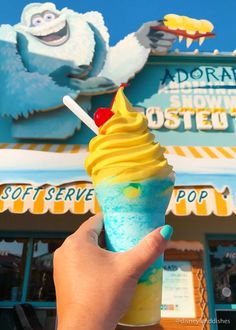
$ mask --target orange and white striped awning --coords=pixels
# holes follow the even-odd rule
[[[99,206],[95,197],[93,187],[91,183],[81,182],[77,183],[58,187],[53,186],[35,187],[28,185],[4,185],[0,186],[0,213],[8,210],[12,213],[21,214],[28,211],[33,214],[44,214],[48,212],[55,214],[63,214],[70,211],[73,214],[84,214],[88,212],[95,213],[99,212]]]
[[[48,212],[55,214],[62,214],[69,212],[76,214],[84,214],[88,212],[95,213],[99,212],[99,206],[95,196],[92,184],[88,182],[76,182],[58,187],[52,186],[35,187],[30,185],[0,185],[0,213],[7,211],[19,214],[30,212],[34,214],[44,214]],[[186,216],[193,214],[200,216],[207,216],[211,214],[222,217],[229,216],[236,213],[236,202],[228,190],[221,192],[212,187],[208,186],[191,187],[175,187],[167,212],[179,216]],[[166,146],[164,151],[168,154],[174,154],[180,156],[195,158],[227,158],[236,159],[236,147],[213,147],[179,146]],[[36,150],[52,152],[80,153],[80,150],[84,150],[84,146],[59,144],[6,144],[0,144],[0,149],[17,149]]]
[[[179,156],[195,158],[216,159],[220,159],[224,158],[231,159],[236,159],[236,146],[231,147],[195,146],[165,146],[165,154],[174,154]],[[53,152],[66,153],[79,153],[82,147],[85,147],[80,145],[58,144],[43,144],[29,143],[31,144],[23,143],[14,143],[16,144],[8,143],[0,143],[0,149],[14,149],[33,150]]]
[[[175,187],[172,196],[169,206],[167,210],[167,214],[172,213],[178,216],[187,216],[193,214],[199,216],[207,216],[211,214],[222,217],[226,217],[236,213],[236,204],[232,196],[228,190],[221,192],[212,187],[207,187],[200,186],[196,187]]]
[[[19,149],[23,150],[27,150],[42,151],[49,152],[68,153],[79,153],[82,147],[85,147],[81,145],[57,144],[49,144],[25,143],[0,143],[0,149],[14,149],[19,150]]]
[[[95,196],[93,187],[91,183],[81,182],[77,183],[58,187],[53,186],[35,187],[28,185],[2,185],[0,188],[0,214],[7,210],[14,214],[22,214],[28,211],[33,214],[44,214],[48,212],[54,214],[63,214],[67,212],[74,214],[84,214],[90,212],[94,214],[100,211],[99,205]],[[178,216],[186,216],[193,214],[200,216],[207,216],[211,214],[224,217],[236,214],[236,205],[234,205],[232,196],[227,192],[219,192],[211,187],[175,187],[169,206],[167,210],[167,214],[172,213]]]
[[[195,158],[214,159],[236,159],[236,147],[219,147],[199,146],[167,146],[165,147],[166,151],[166,154],[174,154],[180,156],[191,158]]]

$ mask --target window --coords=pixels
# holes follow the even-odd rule
[[[33,239],[33,252],[31,264],[28,291],[27,298],[31,301],[55,301],[55,290],[53,280],[53,252],[62,244],[62,240],[58,239],[43,239],[41,240],[37,239]]]
[[[236,304],[236,246],[230,241],[210,241],[209,244],[210,258],[210,262],[213,282],[214,298],[216,304]]]
[[[9,241],[2,239],[0,241],[0,301],[15,301],[19,300],[21,295],[22,289],[22,285],[24,276],[26,248],[26,240],[14,241]]]
[[[10,329],[14,323],[13,312],[11,308],[20,303],[29,303],[33,305],[41,322],[44,327],[49,329],[53,319],[55,320],[55,290],[53,280],[53,253],[63,242],[66,235],[55,237],[49,237],[49,235],[32,234],[31,236],[13,237],[6,235],[0,237],[0,324],[5,324],[1,330]]]
[[[214,312],[216,316],[217,322],[214,329],[221,330],[227,329],[228,330],[236,330],[236,238],[222,239],[208,239],[208,258],[209,264],[210,274],[208,274],[208,279],[211,284],[213,296]]]
[[[236,330],[236,311],[230,311],[218,310],[220,311],[216,311],[217,318],[218,322],[218,329],[221,330]]]

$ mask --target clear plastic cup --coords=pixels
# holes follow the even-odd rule
[[[95,190],[99,203],[104,215],[104,220],[106,244],[108,250],[117,252],[126,251],[133,247],[150,232],[159,227],[165,225],[165,213],[171,197],[174,183],[174,174],[173,172],[166,178],[161,180],[157,177],[137,182],[113,183],[107,178],[96,185]],[[148,269],[141,277],[138,282],[134,296],[127,312],[120,321],[120,324],[128,326],[145,326],[159,323],[160,319],[162,282],[162,274],[163,256],[160,256]]]

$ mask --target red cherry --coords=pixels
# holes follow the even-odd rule
[[[101,126],[114,115],[110,108],[98,108],[94,114],[94,120],[97,126],[99,127]]]

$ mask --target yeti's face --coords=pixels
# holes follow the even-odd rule
[[[18,34],[18,51],[23,59],[25,65],[29,70],[49,74],[62,66],[67,65],[72,66],[89,65],[93,62],[96,42],[94,32],[86,18],[86,15],[78,13],[67,8],[57,10],[54,4],[49,2],[45,3],[31,3],[24,8],[21,18],[21,22],[13,26]]]
[[[49,46],[57,46],[61,45],[67,41],[69,37],[69,27],[66,20],[62,19],[55,13],[51,11],[44,11],[46,12],[36,14],[32,16],[31,21],[31,34],[45,44]]]
[[[22,22],[25,26],[25,30],[32,36],[36,38],[41,42],[49,46],[59,46],[63,44],[68,40],[70,35],[69,26],[67,22],[66,17],[62,14],[55,8],[54,4],[48,3],[44,4],[30,7],[29,10],[22,15]]]

